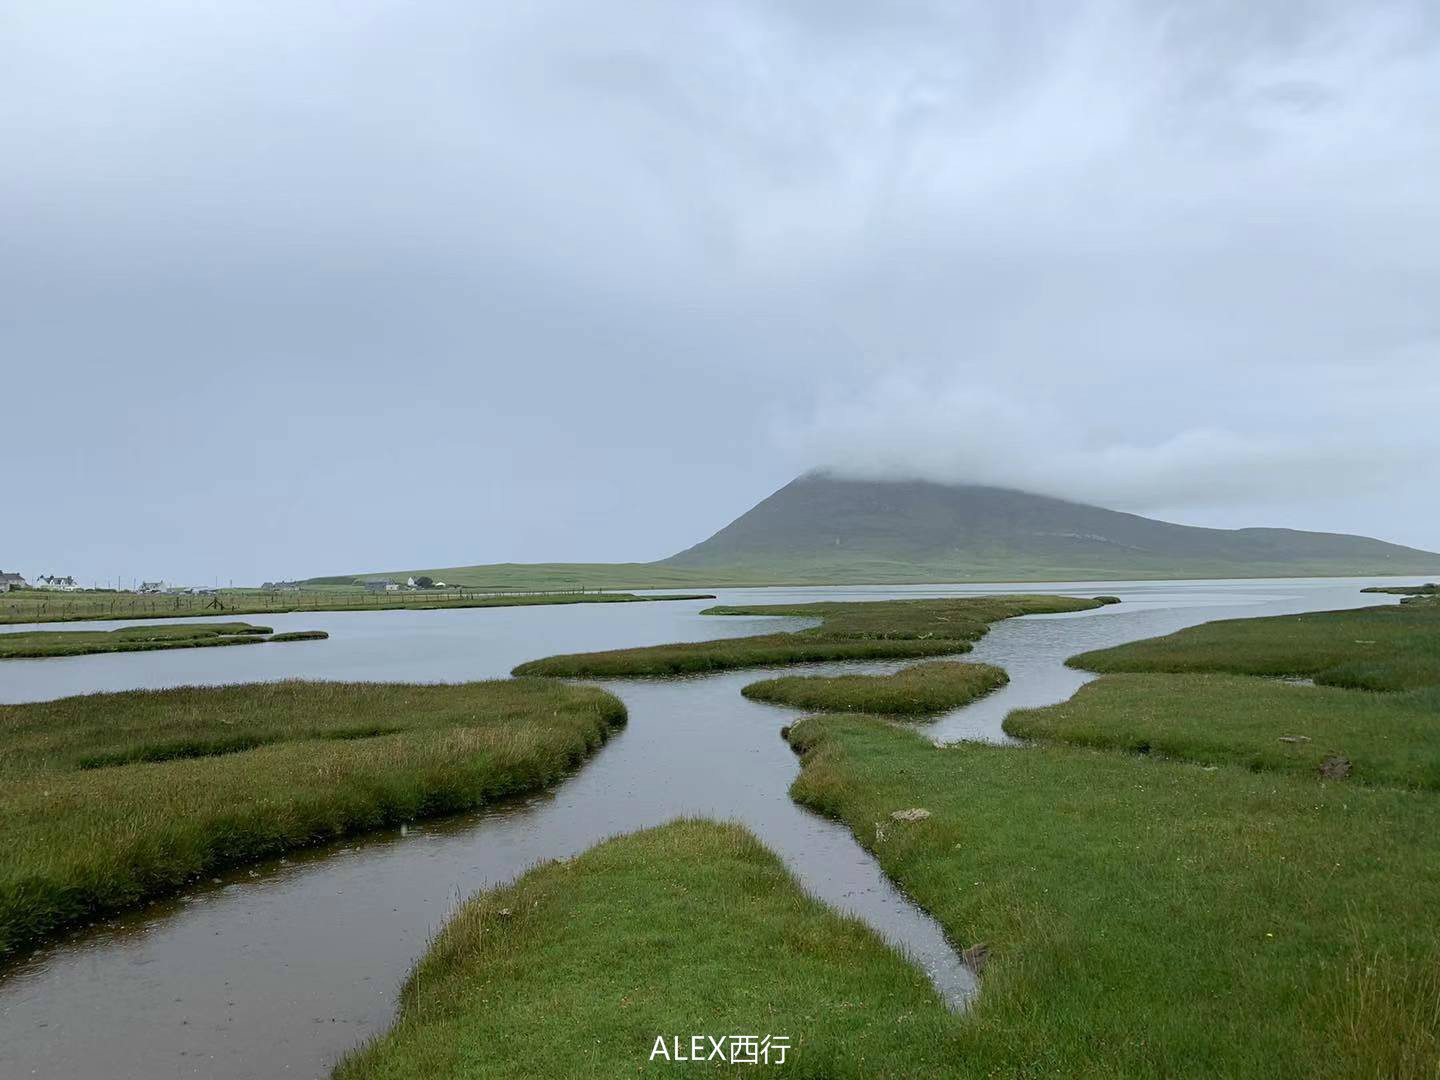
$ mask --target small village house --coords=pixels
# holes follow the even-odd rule
[[[7,592],[12,589],[27,588],[27,582],[20,573],[0,572],[0,592]]]
[[[41,575],[33,586],[38,589],[57,591],[79,591],[82,587],[70,576]]]

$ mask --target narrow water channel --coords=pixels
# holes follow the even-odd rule
[[[807,889],[839,909],[855,914],[923,966],[947,1000],[960,1002],[974,983],[935,922],[896,891],[846,829],[794,806],[786,792],[799,766],[777,732],[798,713],[747,701],[738,690],[766,672],[748,671],[707,677],[606,683],[630,710],[628,726],[575,775],[548,794],[240,870],[179,898],[84,931],[31,957],[0,980],[0,1076],[133,1078],[323,1076],[342,1053],[390,1023],[397,988],[429,936],[459,900],[477,889],[504,883],[540,860],[573,855],[606,837],[693,814],[740,821],[778,853]],[[971,656],[1006,666],[1013,681],[1002,691],[938,721],[929,731],[940,741],[967,738],[1005,739],[998,726],[1009,708],[1064,700],[1086,677],[1063,667],[1063,658],[1084,649],[1145,637],[1211,618],[1354,606],[1385,599],[1360,596],[1357,583],[1326,581],[1049,586],[1044,591],[1121,594],[1126,603],[1092,613],[1026,618],[997,625]],[[84,691],[88,676],[113,689],[116,656],[44,662],[27,670],[23,690],[0,685],[9,700],[43,698],[48,683]],[[539,630],[535,638],[500,650],[504,663],[569,647],[567,608],[511,618]],[[464,632],[441,636],[440,652],[458,655],[453,638],[493,632],[495,611],[368,614],[367,618],[406,617],[355,636],[394,634],[413,620],[446,617]],[[651,641],[757,631],[755,620],[692,619],[693,611],[663,616],[677,622]],[[921,590],[809,590],[794,599],[854,599],[967,592],[944,587]],[[131,668],[134,685],[173,685],[176,654],[158,653],[152,666]],[[347,653],[333,641],[314,646],[315,677],[332,677]],[[420,649],[410,678],[476,677],[496,671],[436,672],[434,650]],[[813,671],[890,671],[901,664],[811,665]],[[722,595],[722,602],[783,601],[792,595],[755,593]],[[599,621],[613,605],[575,615]],[[368,677],[404,678],[390,666]],[[633,625],[613,643],[633,643]],[[303,663],[303,654],[286,653],[285,664]],[[196,652],[252,653],[259,647]],[[562,616],[548,627],[533,615]]]

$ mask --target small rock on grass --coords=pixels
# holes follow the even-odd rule
[[[1299,743],[1311,741],[1310,737],[1302,735],[1286,735],[1279,737],[1277,741],[1285,743]]]
[[[1319,772],[1322,778],[1332,780],[1342,780],[1348,777],[1353,769],[1350,760],[1340,755],[1331,755],[1324,759],[1319,767]]]
[[[924,808],[917,807],[893,811],[890,816],[893,820],[903,822],[916,822],[924,820],[931,816],[931,812]]]
[[[982,974],[988,963],[990,952],[989,946],[984,943],[978,943],[962,950],[961,957],[966,966],[970,968],[976,975]]]

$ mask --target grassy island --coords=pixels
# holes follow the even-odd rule
[[[742,693],[750,699],[810,710],[833,712],[853,712],[928,717],[958,708],[1005,684],[1009,680],[1004,670],[994,665],[948,661],[936,661],[913,665],[891,675],[793,676],[758,681],[743,688]]]
[[[126,627],[108,631],[47,631],[0,633],[0,659],[41,658],[116,652],[128,652],[326,639],[329,635],[323,631],[303,631],[274,634],[272,628],[239,622],[184,625]]]
[[[602,690],[535,680],[502,680],[452,685],[355,684],[292,682],[87,695],[34,704],[0,706],[0,812],[5,843],[0,846],[0,957],[84,919],[163,895],[215,870],[393,823],[468,809],[505,795],[537,789],[555,781],[601,744],[625,716],[623,704]]]
[[[967,652],[993,621],[1029,614],[1049,614],[1087,610],[1103,605],[1098,600],[1042,595],[963,597],[959,598],[712,607],[704,615],[789,616],[819,619],[819,626],[796,632],[555,656],[518,665],[513,674],[597,678],[686,674],[821,661],[932,657]]]
[[[573,860],[542,865],[508,886],[478,895],[460,909],[413,971],[402,992],[394,1029],[340,1064],[334,1080],[411,1080],[489,1076],[514,1078],[670,1076],[675,1074],[770,1075],[883,1080],[952,1075],[958,1019],[947,1012],[925,977],[856,920],[841,917],[806,894],[771,853],[739,826],[682,821],[605,842]],[[713,1062],[688,1065],[651,1057],[658,1036],[688,1055],[691,1035],[707,1034],[723,1041],[732,1035],[788,1036],[785,1064],[732,1065]]]

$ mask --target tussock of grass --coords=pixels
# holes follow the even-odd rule
[[[36,704],[0,706],[0,815],[5,843],[0,846],[0,957],[76,922],[168,893],[206,873],[350,833],[464,809],[553,782],[600,744],[625,717],[622,703],[600,690],[535,680],[508,680],[454,685],[282,683],[89,695]]]
[[[314,630],[310,631],[296,631],[273,634],[267,638],[268,642],[277,643],[316,640],[327,640],[329,636],[326,631]]]
[[[963,706],[1009,681],[1004,670],[994,665],[945,661],[917,664],[890,675],[794,676],[758,681],[743,688],[742,693],[751,699],[812,710],[919,716],[932,716]]]
[[[1385,587],[1375,586],[1362,589],[1363,593],[1370,593],[1415,596],[1427,596],[1440,595],[1440,584],[1434,583],[1427,583],[1422,585],[1410,586],[1391,586]]]
[[[399,1019],[391,1031],[337,1067],[335,1080],[412,1080],[469,1077],[537,1078],[707,1074],[862,1078],[906,1078],[947,1075],[962,1061],[951,1049],[960,1021],[947,1012],[925,978],[856,920],[839,916],[804,893],[775,857],[739,826],[685,820],[606,842],[572,861],[542,865],[507,887],[479,895],[460,908],[416,967],[401,994]],[[789,1036],[786,1065],[681,1065],[649,1058],[657,1036],[687,1040],[696,1034]]]
[[[1218,672],[1277,677],[1305,677],[1326,685],[1369,690],[1403,690],[1440,684],[1440,606],[1408,605],[1211,622],[1166,636],[1080,654],[1067,661],[1070,666],[1098,672]]]
[[[269,627],[252,625],[241,622],[128,627],[107,631],[38,631],[0,634],[0,658],[36,658],[104,653],[261,643],[274,631]],[[269,640],[288,640],[285,635],[277,635]]]
[[[1094,600],[1053,596],[1021,595],[939,599],[711,607],[705,614],[820,618],[821,626],[799,632],[554,656],[522,664],[513,669],[516,675],[607,678],[612,677],[670,675],[809,662],[938,656],[967,652],[993,621],[1020,615],[1079,611],[1101,606]]]
[[[1348,940],[1343,974],[1328,993],[1328,1027],[1321,1035],[1333,1044],[1337,1060],[1334,1075],[1387,1077],[1396,1080],[1433,1080],[1440,1072],[1440,937],[1410,953],[1396,953],[1391,947],[1373,945],[1364,925],[1355,925]]]
[[[1440,1026],[1433,995],[1440,887],[1440,798],[1391,788],[1329,785],[1237,768],[1204,769],[1171,761],[1066,747],[1010,748],[967,743],[938,750],[921,737],[875,719],[848,715],[807,718],[790,729],[790,739],[804,754],[804,770],[791,791],[799,802],[844,821],[905,890],[939,919],[955,942],[992,947],[981,993],[959,1029],[947,1076],[1211,1076],[1303,1078],[1366,1075],[1434,1076],[1433,1049]],[[1357,931],[1369,953],[1388,957],[1361,1000],[1344,989],[1366,967],[1349,945]],[[916,806],[932,811],[925,821],[896,826],[887,820],[894,809]],[[1393,1074],[1383,1066],[1409,1063]]]
[[[1003,725],[1014,736],[1100,748],[1157,754],[1205,763],[1230,763],[1315,777],[1322,762],[1333,756],[1343,756],[1353,764],[1353,781],[1440,790],[1440,689],[1383,694],[1318,686],[1298,686],[1267,679],[1219,674],[1159,675],[1108,675],[1081,688],[1070,700],[1050,707],[1012,712]]]

